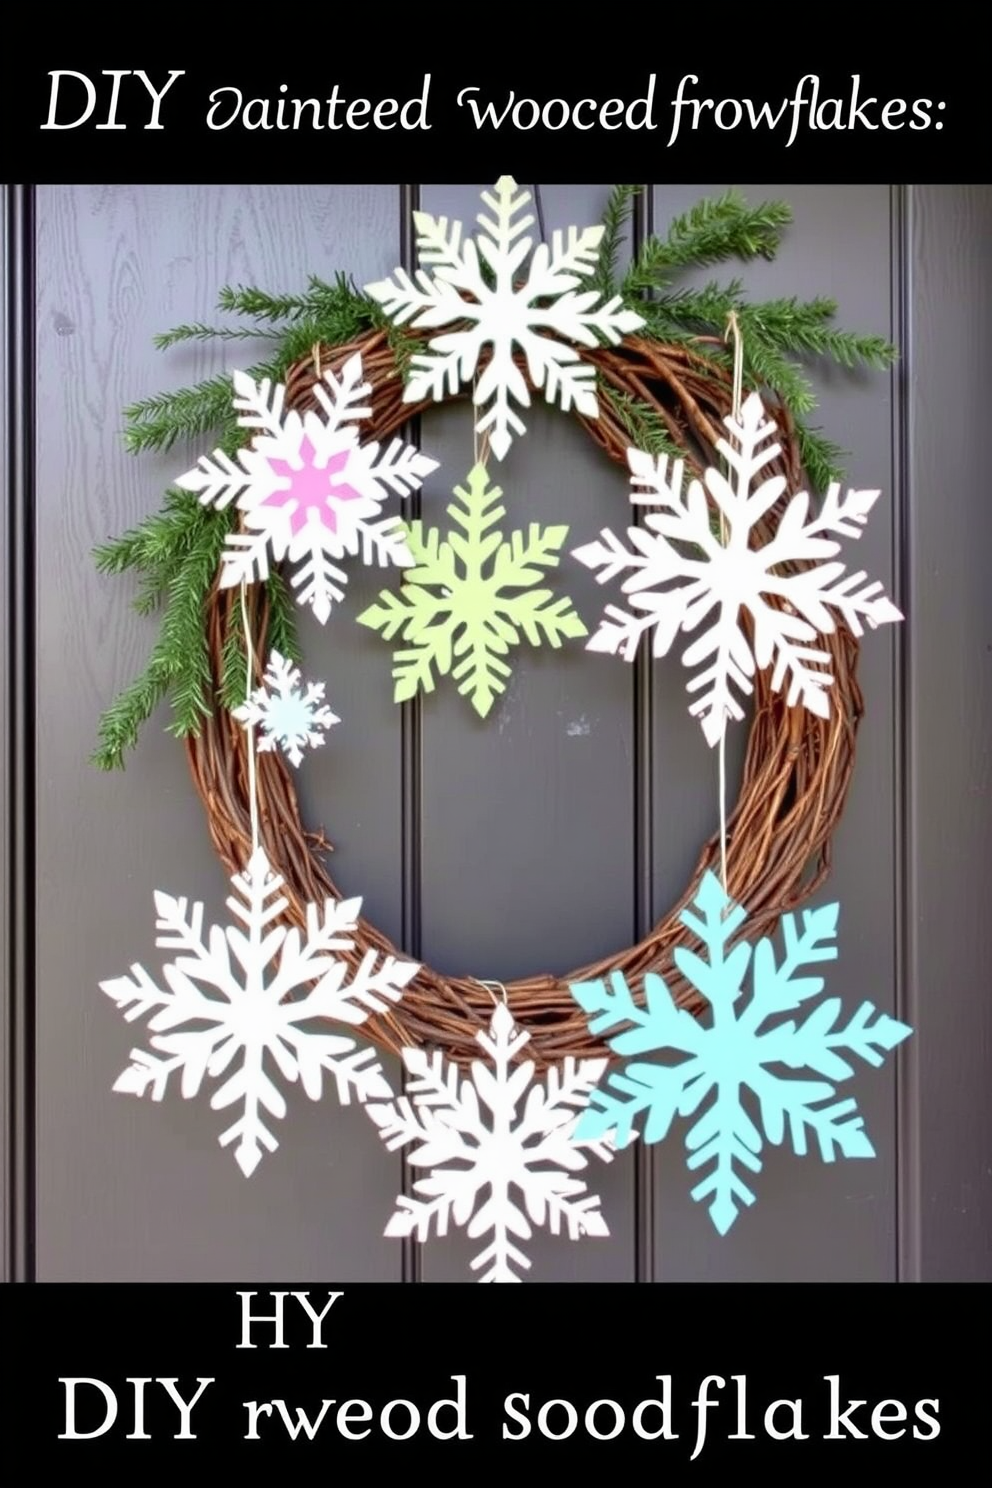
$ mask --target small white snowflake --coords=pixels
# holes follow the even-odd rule
[[[171,1076],[181,1071],[181,1094],[186,1100],[197,1095],[206,1077],[227,1077],[210,1099],[213,1110],[241,1107],[237,1120],[219,1138],[222,1147],[235,1142],[235,1158],[246,1177],[255,1170],[265,1150],[272,1152],[279,1145],[266,1122],[286,1116],[286,1102],[272,1075],[299,1082],[310,1100],[320,1099],[325,1071],[334,1079],[341,1104],[387,1098],[392,1092],[372,1049],[359,1047],[351,1037],[326,1030],[327,1021],[358,1026],[398,1001],[418,966],[368,950],[348,981],[348,964],[340,955],[352,951],[362,900],[308,904],[306,933],[274,923],[288,906],[280,891],[283,884],[260,849],[254,853],[245,873],[233,876],[228,908],[245,928],[212,926],[204,937],[203,905],[156,892],[158,947],[179,953],[164,966],[164,988],[157,985],[140,964],[132,967],[129,975],[100,983],[129,1021],[148,1016],[154,1054],[138,1049],[113,1087],[115,1091],[162,1100]]]
[[[439,1053],[407,1048],[403,1052],[410,1095],[365,1107],[390,1151],[416,1143],[408,1161],[414,1166],[431,1172],[413,1186],[422,1199],[402,1196],[384,1234],[426,1240],[433,1225],[438,1236],[445,1236],[450,1221],[464,1228],[471,1239],[491,1234],[492,1240],[470,1263],[482,1282],[519,1282],[515,1268],[529,1268],[531,1262],[511,1238],[528,1240],[533,1226],[547,1226],[555,1236],[564,1228],[571,1240],[609,1235],[596,1195],[587,1194],[585,1181],[570,1175],[586,1168],[588,1151],[607,1161],[614,1155],[611,1139],[575,1143],[572,1135],[590,1093],[606,1069],[607,1059],[576,1060],[571,1057],[548,1071],[545,1084],[533,1084],[536,1068],[532,1059],[514,1063],[531,1036],[517,1027],[505,1004],[497,1005],[488,1030],[475,1036],[491,1065],[477,1059],[466,1077]]]
[[[666,656],[680,631],[688,633],[711,621],[681,657],[686,667],[699,669],[687,686],[697,697],[690,707],[711,747],[723,736],[729,719],[741,720],[744,712],[733,689],[750,695],[754,672],[775,663],[770,686],[780,692],[788,678],[787,705],[800,703],[821,717],[829,717],[830,653],[808,643],[835,630],[834,608],[856,637],[863,635],[863,621],[872,628],[904,618],[864,570],[845,576],[842,562],[818,563],[799,572],[781,573],[781,566],[831,557],[841,550],[834,537],[859,538],[880,491],[852,489],[842,498],[839,482],[830,485],[817,517],[809,517],[810,499],[806,491],[793,495],[770,541],[758,549],[750,546],[751,531],[787,490],[785,477],[760,474],[781,452],[780,444],[768,442],[776,430],[755,393],[744,403],[739,424],[731,416],[724,421],[730,437],[715,446],[731,467],[731,478],[711,466],[703,480],[728,525],[726,545],[712,531],[704,484],[693,478],[685,491],[684,463],[633,449],[627,452],[633,483],[645,489],[632,495],[633,502],[665,508],[645,516],[645,528],[629,527],[630,550],[609,530],[573,554],[604,583],[628,569],[633,571],[622,587],[635,614],[611,605],[586,649],[634,659],[641,636],[654,627],[653,656]],[[754,629],[753,651],[742,625],[742,611],[749,611]],[[782,609],[764,602],[767,595],[786,601]]]
[[[301,685],[301,673],[292,664],[273,649],[261,686],[252,695],[251,700],[232,710],[234,717],[248,727],[261,726],[263,733],[257,744],[260,753],[280,748],[295,767],[302,761],[304,749],[322,746],[325,741],[323,732],[341,721],[323,702],[325,687],[323,683]]]
[[[371,417],[371,408],[362,404],[372,390],[364,380],[360,355],[346,361],[339,377],[329,370],[312,390],[324,414],[284,411],[285,386],[264,379],[259,383],[240,371],[233,373],[234,407],[240,411],[239,426],[260,431],[233,460],[219,448],[178,479],[177,485],[198,494],[201,502],[223,511],[234,501],[242,513],[245,530],[231,533],[222,554],[221,588],[268,578],[270,559],[298,565],[290,579],[299,603],[310,606],[319,623],[326,623],[334,603],[343,599],[348,576],[338,565],[340,559],[360,554],[363,564],[411,566],[400,517],[380,518],[383,502],[391,492],[402,497],[419,488],[438,463],[396,438],[381,455],[379,443],[360,444],[356,423]]]
[[[586,347],[615,343],[645,322],[617,296],[598,306],[599,290],[575,291],[596,267],[604,226],[554,232],[551,243],[536,246],[521,286],[515,282],[531,252],[533,215],[520,216],[531,197],[506,175],[481,197],[492,216],[478,214],[479,235],[462,240],[463,224],[423,212],[414,213],[420,262],[433,268],[433,275],[421,268],[413,278],[401,268],[391,278],[365,287],[396,323],[426,328],[470,324],[431,339],[428,352],[414,355],[405,397],[406,402],[437,401],[472,380],[486,345],[493,349],[473,394],[477,408],[492,402],[475,427],[480,435],[488,433],[493,454],[501,460],[525,426],[509,404],[531,405],[527,382],[513,360],[515,345],[524,352],[532,385],[543,389],[547,401],[590,417],[598,417],[594,366],[582,362],[573,342]]]

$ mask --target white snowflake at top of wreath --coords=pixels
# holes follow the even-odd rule
[[[460,327],[432,338],[427,352],[414,355],[404,401],[440,400],[474,378],[484,347],[491,347],[491,358],[480,374],[472,399],[478,408],[490,405],[475,425],[480,436],[487,434],[495,458],[503,460],[514,438],[526,428],[510,404],[531,405],[526,379],[514,361],[514,347],[523,351],[532,383],[543,390],[547,401],[590,417],[598,417],[594,367],[582,362],[576,347],[615,343],[645,322],[616,295],[601,305],[599,289],[576,290],[596,267],[604,226],[553,232],[551,243],[534,245],[528,231],[535,219],[522,213],[532,197],[505,175],[481,199],[491,215],[478,214],[479,234],[463,239],[463,224],[423,212],[414,212],[420,262],[423,266],[412,277],[400,267],[391,278],[365,286],[394,322],[419,328]]]
[[[247,373],[233,373],[233,406],[240,411],[239,426],[259,431],[234,460],[221,449],[201,458],[196,467],[179,478],[177,485],[198,494],[202,504],[225,510],[233,501],[243,514],[244,529],[229,535],[222,556],[221,588],[268,578],[270,559],[297,565],[291,579],[299,603],[310,606],[319,623],[326,623],[334,603],[343,599],[348,576],[337,564],[347,556],[360,555],[362,563],[408,567],[412,564],[400,517],[381,517],[382,505],[390,493],[404,497],[419,488],[438,463],[396,438],[384,452],[376,441],[361,445],[356,424],[371,417],[360,354],[346,361],[339,375],[328,369],[312,388],[321,411],[302,414],[284,409],[285,387],[266,378],[257,383]]]
[[[755,671],[775,664],[770,685],[778,692],[788,683],[787,705],[801,704],[821,717],[829,717],[830,654],[809,643],[835,630],[834,610],[858,638],[864,628],[902,620],[902,614],[863,570],[846,576],[842,562],[819,562],[798,572],[781,572],[782,566],[833,558],[841,549],[836,537],[859,538],[880,491],[850,489],[844,497],[839,482],[830,485],[817,516],[810,516],[810,495],[803,490],[791,498],[770,540],[759,547],[750,546],[755,527],[787,490],[784,476],[761,474],[782,451],[779,443],[769,443],[777,428],[754,393],[744,402],[739,423],[731,416],[724,421],[729,435],[715,446],[731,468],[729,476],[712,466],[686,486],[684,462],[628,450],[635,503],[663,508],[645,516],[645,526],[628,528],[629,549],[609,530],[573,554],[604,583],[630,570],[622,588],[631,609],[610,605],[586,649],[618,655],[632,662],[642,635],[654,629],[653,655],[666,656],[679,633],[703,629],[681,658],[696,673],[686,686],[696,697],[689,707],[712,747],[724,736],[728,720],[744,717],[736,692],[749,696]],[[706,489],[713,498],[728,530],[726,544],[712,531]],[[753,646],[741,623],[746,609],[753,623]],[[766,602],[771,596],[783,602],[781,607]]]

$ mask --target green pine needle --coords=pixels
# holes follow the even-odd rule
[[[270,648],[278,651],[285,659],[298,663],[303,660],[302,650],[299,643],[296,625],[295,607],[288,587],[280,574],[276,571],[270,575],[266,585],[269,610],[268,625],[268,639]]]
[[[625,232],[633,211],[634,202],[642,188],[638,185],[618,185],[613,188],[603,219],[604,233],[601,241],[596,269],[591,277],[591,281],[599,290],[604,299],[609,299],[617,292],[616,271]]]
[[[630,394],[611,387],[601,387],[598,396],[611,406],[630,438],[632,445],[655,456],[666,454],[675,459],[683,458],[685,453],[673,440],[667,426],[654,408]]]
[[[224,708],[232,710],[245,702],[248,690],[247,654],[242,626],[239,622],[240,608],[236,619],[232,617],[224,637],[219,695],[219,700]]]
[[[670,284],[673,270],[708,265],[734,258],[749,262],[757,257],[774,258],[779,245],[782,228],[792,221],[791,209],[783,202],[765,202],[752,209],[736,191],[730,190],[720,197],[702,201],[671,223],[666,237],[649,236],[623,281],[622,292],[628,296]]]

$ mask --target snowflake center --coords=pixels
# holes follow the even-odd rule
[[[267,710],[267,724],[271,732],[275,733],[281,741],[288,742],[294,738],[308,735],[312,725],[312,705],[307,704],[300,692],[295,691],[280,696],[272,700]]]
[[[316,452],[309,438],[304,436],[300,446],[299,459],[303,462],[301,469],[284,459],[270,459],[268,463],[272,473],[280,482],[279,488],[267,495],[261,505],[287,511],[293,536],[298,535],[311,521],[337,532],[337,515],[329,499],[332,495],[336,501],[358,500],[362,494],[345,481],[335,483],[333,478],[346,469],[351,452],[350,446],[334,451],[322,466],[318,464]]]
[[[278,1036],[282,1020],[279,1014],[279,1004],[271,1005],[264,995],[264,985],[260,979],[259,987],[248,991],[247,995],[240,997],[225,1010],[224,1024],[231,1037],[244,1049],[246,1059],[256,1058],[260,1060]]]
[[[762,592],[766,579],[766,566],[761,553],[748,548],[738,551],[729,546],[715,546],[711,552],[706,574],[706,578],[712,592],[717,592],[727,609],[746,607]]]

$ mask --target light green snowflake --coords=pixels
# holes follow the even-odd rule
[[[409,701],[421,687],[426,694],[434,690],[437,676],[451,674],[480,716],[485,718],[512,672],[504,658],[524,638],[535,647],[544,641],[559,649],[564,639],[585,637],[587,630],[568,597],[554,599],[551,590],[530,588],[543,576],[541,570],[556,567],[569,528],[531,523],[526,533],[494,530],[505,515],[500,488],[490,485],[485,465],[477,464],[447,509],[453,527],[446,535],[417,521],[407,527],[407,543],[415,565],[405,569],[400,593],[381,592],[378,601],[358,616],[358,623],[380,632],[387,642],[400,638],[409,645],[394,652],[395,702]]]

